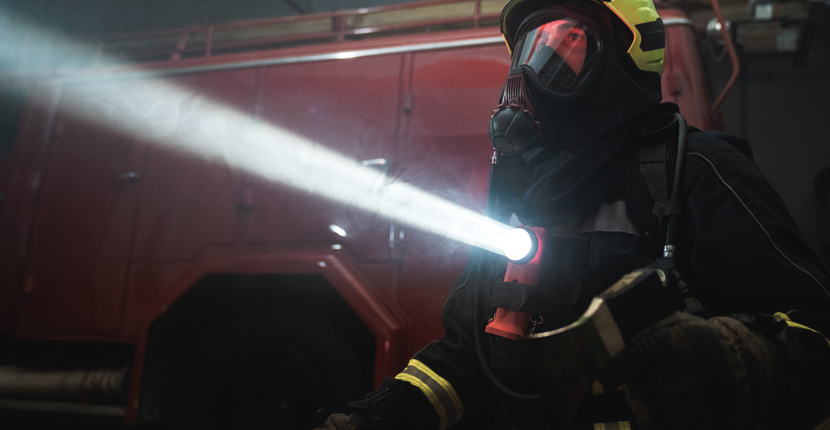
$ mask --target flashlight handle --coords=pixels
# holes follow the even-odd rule
[[[529,316],[526,312],[520,311],[513,311],[501,308],[497,308],[494,316],[486,327],[485,332],[491,334],[514,340],[527,336],[529,321]]]
[[[486,333],[497,335],[509,339],[514,340],[527,335],[528,329],[529,317],[528,313],[521,311],[506,309],[500,307],[497,308],[494,316],[489,322],[485,329]],[[538,283],[538,258],[536,258],[529,263],[525,264],[517,264],[509,261],[504,279],[507,284],[534,286]]]
[[[506,270],[504,278],[504,283],[514,283],[534,287],[538,286],[547,231],[542,227],[527,228],[536,236],[536,249],[531,259],[523,263],[509,261]],[[494,316],[485,328],[485,332],[513,340],[528,336],[530,317],[527,312],[501,308],[497,308]]]
[[[538,258],[536,258],[525,264],[518,264],[511,262],[508,264],[504,278],[504,282],[518,282],[518,283],[534,287],[538,285],[540,268],[540,262]]]
[[[525,312],[521,311],[517,311],[501,308],[497,308],[494,316],[486,327],[485,332],[507,338],[513,340],[527,335],[529,319],[529,315]],[[538,257],[529,263],[525,264],[508,263],[504,280],[508,282],[534,286],[538,284]]]

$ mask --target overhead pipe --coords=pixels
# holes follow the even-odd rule
[[[724,41],[727,51],[729,55],[732,68],[732,73],[724,88],[716,99],[711,108],[711,112],[714,114],[720,106],[728,93],[734,85],[740,73],[740,62],[730,33],[728,29],[719,6],[718,0],[711,0],[713,10],[720,27],[720,31]]]

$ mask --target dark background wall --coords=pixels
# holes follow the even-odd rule
[[[817,189],[817,179],[822,171],[830,168],[830,73],[828,53],[828,31],[825,25],[808,64],[804,66],[793,66],[793,57],[785,55],[742,55],[741,76],[734,89],[730,92],[721,109],[724,117],[726,131],[748,137],[753,147],[756,162],[779,192],[810,243],[821,254],[826,266],[830,268],[830,246],[829,213],[821,208],[821,195],[828,195],[830,191]],[[716,62],[709,57],[708,64],[715,90],[720,90],[732,69],[726,61]]]

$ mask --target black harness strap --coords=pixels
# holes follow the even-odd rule
[[[654,204],[652,212],[656,224],[659,228],[661,236],[665,235],[666,223],[672,215],[680,215],[682,208],[681,201],[677,198],[669,198],[669,170],[667,166],[670,157],[666,152],[669,148],[668,142],[663,141],[650,145],[645,145],[640,148],[640,171],[645,179]],[[678,152],[677,157],[684,156]]]

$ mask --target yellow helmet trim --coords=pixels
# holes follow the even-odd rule
[[[652,0],[611,0],[602,3],[606,5],[633,33],[634,39],[627,51],[634,61],[638,68],[645,71],[650,71],[662,74],[664,63],[665,50],[663,47],[647,50],[642,49],[643,36],[638,26],[644,23],[651,23],[660,20]]]

